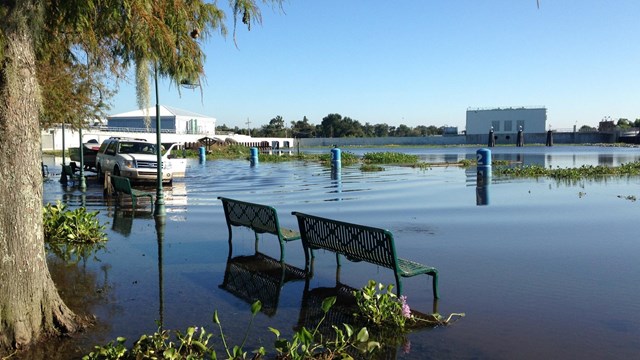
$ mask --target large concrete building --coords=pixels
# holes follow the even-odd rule
[[[495,135],[511,136],[516,134],[520,128],[526,133],[543,133],[546,131],[547,109],[543,107],[509,107],[507,108],[493,108],[489,109],[477,108],[468,108],[466,114],[466,135],[473,135],[488,134],[492,127]]]

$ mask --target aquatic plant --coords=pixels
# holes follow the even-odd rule
[[[149,335],[142,335],[133,345],[130,350],[125,346],[126,338],[120,337],[104,346],[95,346],[93,351],[83,357],[82,360],[102,360],[121,359],[125,360],[152,359],[217,359],[218,355],[213,347],[209,343],[213,335],[201,327],[190,326],[184,333],[176,331],[175,338],[172,342],[171,331],[159,326],[157,331]],[[309,359],[347,359],[352,357],[347,352],[352,349],[366,353],[371,353],[380,347],[379,343],[370,341],[366,327],[356,332],[352,326],[343,323],[344,331],[334,325],[335,337],[327,340],[322,338],[319,334],[319,326],[325,318],[324,316],[313,330],[309,330],[304,327],[294,333],[291,340],[282,338],[279,330],[269,327],[270,331],[276,335],[275,347],[278,354],[278,359],[296,360]],[[243,349],[255,316],[261,310],[261,301],[256,301],[251,306],[251,318],[241,344],[232,346],[227,343],[217,311],[213,314],[213,322],[218,325],[220,337],[227,359],[256,359],[267,354],[263,346],[255,350],[250,355]],[[325,315],[335,302],[335,296],[323,300],[322,309]]]
[[[621,195],[616,196],[619,198],[628,200],[634,202],[637,200],[636,196],[632,195],[623,196]]]
[[[341,165],[343,166],[347,166],[355,164],[359,162],[360,162],[360,158],[356,155],[350,152],[346,151],[342,151],[341,154]],[[326,154],[321,154],[319,157],[320,162],[327,165],[331,165],[331,154],[329,153],[324,153]]]
[[[45,247],[47,251],[54,254],[64,261],[72,263],[86,258],[100,249],[104,248],[104,244],[107,240],[106,234],[104,230],[106,226],[101,224],[97,219],[98,211],[94,212],[87,212],[86,208],[82,207],[69,211],[67,206],[59,201],[55,205],[47,204],[43,209],[43,224],[45,243]]]
[[[587,178],[595,178],[615,176],[636,176],[640,175],[640,161],[620,165],[617,167],[585,165],[577,168],[547,168],[540,165],[527,165],[511,167],[498,167],[493,169],[494,176],[527,177],[548,177],[556,179],[562,179],[573,180]]]
[[[141,336],[133,345],[130,350],[125,346],[126,338],[119,336],[114,344],[113,340],[104,346],[95,346],[93,351],[83,357],[82,360],[115,359],[167,359],[171,360],[178,359],[202,359],[206,358],[217,359],[217,353],[209,342],[214,334],[208,332],[202,327],[189,326],[184,333],[176,330],[175,341],[171,340],[171,331],[163,328],[159,325],[158,330],[152,334]],[[248,355],[243,349],[250,328],[254,318],[261,308],[260,300],[251,305],[251,319],[242,344],[229,348],[216,310],[213,316],[213,322],[218,325],[221,340],[228,359],[246,359]],[[262,347],[253,352],[258,355],[264,355],[266,351]]]
[[[365,172],[374,172],[383,171],[385,170],[384,167],[378,165],[368,164],[364,164],[360,166],[360,171]]]
[[[361,290],[353,292],[360,312],[354,314],[358,317],[363,317],[367,322],[379,327],[387,325],[396,327],[400,329],[404,329],[407,318],[405,315],[403,304],[392,291],[393,285],[384,286],[383,284],[377,284],[372,279]]]
[[[320,326],[325,319],[328,311],[336,303],[336,297],[332,296],[323,300],[322,304],[323,316],[312,331],[304,327],[294,333],[291,340],[282,339],[278,330],[270,327],[269,329],[276,335],[275,347],[280,359],[294,360],[313,359],[352,359],[349,350],[354,349],[362,353],[371,353],[380,348],[380,343],[369,340],[369,334],[366,327],[361,328],[356,332],[353,326],[348,324],[343,324],[344,331],[335,325],[331,325],[336,335],[333,339],[325,340],[319,332]]]
[[[446,318],[438,313],[434,313],[427,316],[412,311],[405,296],[398,297],[393,291],[393,285],[384,285],[371,280],[362,289],[354,292],[354,294],[359,312],[354,315],[363,318],[369,323],[378,328],[394,329],[403,332],[421,325],[432,326],[449,325],[454,318],[464,317],[465,313],[452,313]]]
[[[418,156],[409,154],[394,152],[376,152],[372,153],[367,153],[363,155],[363,161],[368,164],[414,164],[418,163]]]

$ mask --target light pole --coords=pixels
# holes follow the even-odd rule
[[[154,65],[154,78],[156,101],[156,141],[157,163],[156,195],[155,212],[155,217],[164,217],[166,214],[162,183],[163,176],[162,169],[161,136],[161,128],[160,109],[159,100],[158,75],[157,62]]]
[[[62,126],[62,164],[63,166],[66,165],[65,160],[65,124],[63,121]]]
[[[63,170],[59,181],[65,186],[68,182],[67,176],[64,170],[64,166],[66,165],[65,160],[65,125],[63,121],[62,126],[62,162]]]
[[[82,133],[84,122],[83,120],[78,128],[79,132],[79,145],[78,150],[79,148],[80,166],[80,182],[79,186],[81,191],[84,192],[86,189],[86,182],[84,170],[85,165],[84,162],[84,152],[83,135]],[[97,106],[100,109],[103,105],[103,99],[102,92],[98,86],[94,84],[89,84],[94,87],[98,90],[99,98],[99,102]]]
[[[86,183],[84,171],[84,149],[83,140],[82,129],[82,125],[78,127],[79,133],[79,145],[80,167],[80,182],[79,186],[81,191],[84,192],[86,189]]]

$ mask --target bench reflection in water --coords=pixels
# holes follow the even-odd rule
[[[258,252],[254,255],[246,256],[229,257],[227,263],[223,283],[218,287],[251,304],[260,299],[262,306],[261,311],[270,317],[276,314],[281,291],[285,283],[292,281],[299,281],[305,279],[305,270],[292,266]]]

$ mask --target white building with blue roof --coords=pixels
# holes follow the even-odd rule
[[[201,134],[211,137],[215,135],[216,119],[212,117],[189,111],[161,105],[160,112],[161,129],[163,133],[186,134]],[[156,122],[156,108],[154,106],[146,109],[142,109],[119,114],[112,115],[107,117],[107,128],[110,130],[127,131],[131,131],[135,132],[141,129],[147,129],[145,118],[149,118],[149,129],[155,132]]]

